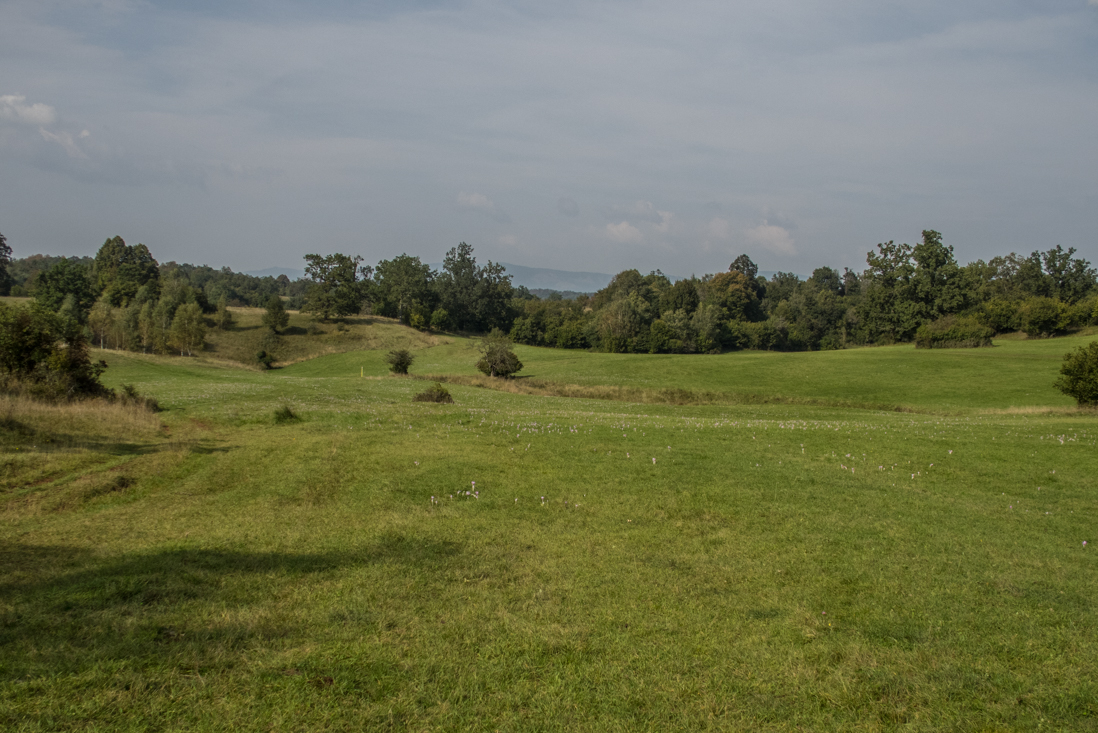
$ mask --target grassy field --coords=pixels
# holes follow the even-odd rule
[[[526,394],[471,386],[473,342],[452,336],[419,345],[412,372],[453,376],[454,405],[411,403],[425,381],[384,376],[383,352],[416,337],[379,322],[374,349],[324,355],[264,374],[221,361],[104,353],[110,385],[133,384],[168,408],[157,416],[108,404],[53,409],[16,400],[0,401],[0,727],[13,730],[1065,730],[1098,730],[1098,563],[1095,559],[1098,418],[1075,410],[1050,386],[1064,352],[1090,338],[1000,342],[992,349],[940,353],[893,347],[833,353],[638,357],[520,348]],[[683,391],[711,404],[665,404],[669,390]],[[604,399],[553,397],[571,386]],[[280,407],[289,407],[299,419],[275,423]]]

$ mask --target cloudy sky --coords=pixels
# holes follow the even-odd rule
[[[1062,244],[1098,261],[1098,0],[924,0],[892,4],[872,0],[704,2],[402,0],[293,2],[190,0],[5,0],[0,3],[0,228],[16,253],[92,254],[108,236],[148,244],[156,258],[251,270],[274,266],[300,268],[305,252],[361,254],[369,263],[406,252],[434,262],[461,240],[472,244],[478,258],[571,270],[615,272],[628,267],[682,274],[722,271],[743,251],[765,269],[809,273],[817,265],[864,267],[865,253],[881,240],[916,241],[922,228],[939,229],[962,262]]]

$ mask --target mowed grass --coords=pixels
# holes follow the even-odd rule
[[[134,384],[169,408],[158,417],[96,428],[13,404],[8,413],[0,517],[0,726],[14,730],[695,730],[1098,730],[1095,526],[1098,457],[1095,415],[1063,409],[1041,391],[1032,403],[985,396],[985,368],[953,366],[959,404],[933,402],[934,389],[880,373],[921,412],[908,413],[802,404],[681,406],[515,394],[450,383],[456,405],[411,403],[424,381],[383,376],[383,351],[327,356],[265,374],[192,360],[107,353],[109,382]],[[795,396],[866,403],[855,386],[877,366],[828,354],[644,358],[523,349],[530,372],[572,383],[748,392],[696,359],[759,375],[752,389],[780,395],[798,368],[805,373]],[[1033,391],[1044,390],[1069,344],[1064,340],[981,351],[1009,377],[1029,362]],[[457,338],[421,353],[412,371],[468,374],[475,344]],[[847,353],[897,365],[928,352],[868,349]],[[301,420],[276,425],[272,414],[285,405]],[[1041,410],[1009,414],[1010,405],[1036,405]]]

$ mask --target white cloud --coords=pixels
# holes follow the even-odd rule
[[[76,144],[71,134],[67,132],[52,133],[40,127],[39,132],[45,140],[56,143],[62,147],[70,157],[74,158],[85,159],[88,157]],[[88,137],[82,133],[80,137]]]
[[[484,195],[479,193],[472,193],[460,192],[457,198],[459,205],[470,208],[474,208],[489,211],[494,210],[494,204],[491,199]]]
[[[506,223],[510,221],[510,217],[504,212],[498,209],[493,201],[483,194],[474,192],[473,193],[461,192],[457,198],[458,204],[463,207],[479,211],[483,213],[493,220],[500,223]]]
[[[606,233],[609,238],[615,241],[623,243],[638,242],[642,239],[642,235],[639,229],[625,221],[615,224],[608,224],[606,227]]]
[[[55,109],[49,105],[42,103],[25,104],[26,98],[21,95],[2,95],[0,99],[0,120],[43,126],[53,124],[56,119]]]
[[[747,240],[750,244],[757,245],[777,254],[786,255],[792,255],[797,253],[790,232],[781,226],[771,225],[765,219],[762,224],[746,231],[745,235]]]

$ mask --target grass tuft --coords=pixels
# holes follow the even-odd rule
[[[292,411],[292,410],[289,406],[283,405],[276,409],[273,414],[274,424],[282,424],[300,421],[300,417]]]

